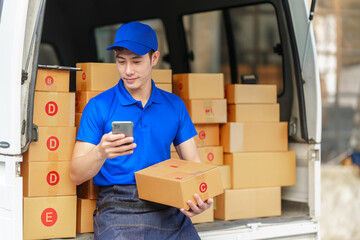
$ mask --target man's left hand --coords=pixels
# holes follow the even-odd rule
[[[210,198],[205,201],[202,201],[200,197],[196,194],[194,194],[194,198],[197,202],[197,204],[194,203],[190,200],[187,201],[187,202],[190,207],[190,209],[189,210],[181,209],[180,210],[183,214],[189,217],[192,217],[201,213],[210,208],[213,202],[213,200],[214,199]]]

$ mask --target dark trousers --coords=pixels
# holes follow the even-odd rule
[[[96,240],[135,239],[133,240],[148,239],[160,240],[183,239],[189,240],[196,239],[200,239],[190,219],[182,213],[177,208],[138,199],[136,185],[114,185],[110,186],[100,187],[98,196],[97,207],[94,213],[94,236]]]

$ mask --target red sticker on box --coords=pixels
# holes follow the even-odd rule
[[[203,130],[199,132],[199,138],[202,140],[206,138],[206,135],[205,130],[204,132]]]
[[[56,115],[58,111],[58,106],[55,102],[51,101],[47,103],[45,107],[45,112],[48,114],[46,115],[52,116]]]
[[[179,90],[182,90],[183,89],[183,85],[184,84],[180,83],[179,83],[178,87],[179,85]]]
[[[54,225],[56,223],[57,219],[57,213],[55,209],[51,208],[47,208],[42,212],[41,216],[41,220],[44,226],[50,227]]]
[[[86,73],[84,73],[86,72],[82,73],[82,79],[85,80],[86,78]]]
[[[213,112],[212,108],[205,108],[205,114],[211,114]]]
[[[214,159],[214,155],[211,151],[209,154],[208,152],[207,158],[209,161],[213,161]]]
[[[45,79],[45,81],[46,85],[50,86],[53,85],[54,81],[53,77],[51,76],[47,76]]]
[[[59,183],[60,177],[58,173],[59,172],[53,171],[52,171],[48,173],[47,176],[47,181],[49,185],[53,186]]]
[[[207,184],[204,182],[202,182],[199,187],[200,192],[203,193],[207,191]]]
[[[50,137],[49,137],[46,144],[48,149],[51,151],[54,151],[58,149],[59,145],[59,141],[57,137],[53,136],[52,136]]]

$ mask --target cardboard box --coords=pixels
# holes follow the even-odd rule
[[[139,171],[135,172],[135,176],[139,197],[141,199],[155,202],[179,208],[189,209],[189,207],[186,201],[191,200],[196,203],[195,199],[193,197],[194,193],[198,194],[203,201],[222,193],[223,191],[220,171],[217,166],[175,159],[169,159]]]
[[[172,82],[172,70],[170,69],[152,69],[151,77],[156,84],[157,85],[159,83],[164,83],[171,84]]]
[[[33,122],[38,126],[74,126],[75,116],[75,93],[48,92],[35,92],[34,107],[34,111]]]
[[[266,188],[244,189],[228,189],[224,191],[224,193],[216,197],[216,207],[214,213],[214,218],[218,219],[227,220],[231,220],[253,218],[273,216],[281,216],[281,187],[274,187],[272,188]]]
[[[219,146],[220,144],[220,137],[219,128],[220,130],[219,124],[195,124],[196,132],[197,130],[198,135],[194,137],[197,146]]]
[[[68,70],[48,69],[38,68],[37,75],[35,90],[36,91],[41,91],[60,92],[69,92],[70,71]]]
[[[38,161],[71,161],[72,157],[72,154],[75,142],[76,132],[76,127],[38,127],[39,133],[37,142],[31,142],[27,152],[24,153],[23,157],[24,161],[31,161],[29,162]]]
[[[222,165],[223,163],[223,147],[221,146],[208,146],[206,147],[199,147],[197,148],[200,158],[202,162],[203,163],[215,165]]]
[[[185,100],[186,99],[224,99],[224,78],[222,73],[218,74],[208,74],[191,73],[187,74],[173,74],[173,93],[177,95],[181,98]]]
[[[62,196],[60,197],[25,197],[23,204],[24,208],[23,219],[23,239],[40,239],[63,238],[76,238],[76,196]]]
[[[77,195],[79,198],[86,199],[97,199],[98,192],[99,190],[97,186],[93,184],[93,179],[91,179],[77,186]]]
[[[171,159],[181,159],[177,152],[175,151],[171,151]]]
[[[229,173],[231,173],[230,169],[231,171],[230,165],[222,165],[220,166],[219,167],[221,172],[222,178],[223,188],[226,189],[231,189],[231,174]]]
[[[231,84],[225,86],[225,96],[227,100],[228,104],[251,103],[277,103],[277,94],[275,85],[270,85],[248,84]]]
[[[156,85],[158,88],[168,92],[172,93],[172,84],[170,83],[171,84],[167,83],[156,83]]]
[[[226,99],[206,99],[208,100],[202,99],[204,100],[184,100],[184,102],[191,118],[194,124],[213,123],[226,123],[227,121],[227,110]]]
[[[93,214],[96,207],[96,202],[97,200],[84,199],[78,198],[77,201],[77,213],[76,232],[81,233],[83,233],[94,232],[93,223]]]
[[[190,218],[193,224],[201,223],[212,222],[214,221],[214,209],[212,205],[211,207],[202,213],[194,216]]]
[[[104,91],[118,84],[120,77],[115,63],[77,63],[75,67],[83,69],[80,71],[76,71],[76,91]]]
[[[75,101],[75,111],[78,113],[82,113],[86,105],[90,99],[96,96],[102,92],[99,91],[78,91],[76,92]]]
[[[23,162],[22,164],[23,188],[23,196],[28,197],[55,196],[76,195],[76,187],[70,178],[70,161],[64,161],[62,162]]]
[[[175,146],[174,147],[173,142],[170,147],[170,151],[176,151]]]
[[[280,122],[280,111],[279,104],[230,104],[226,106],[228,115],[227,116],[228,122]]]
[[[77,135],[80,124],[82,113],[75,113],[75,121],[76,131],[76,135]]]
[[[231,180],[233,189],[246,188],[271,187],[280,186],[294,186],[296,182],[295,174],[296,176],[296,160],[295,151],[287,151],[285,152],[262,152],[240,153],[228,153],[224,155],[224,163],[231,166]]]
[[[288,126],[287,122],[257,122],[236,123],[232,122],[221,125],[220,130],[220,137],[224,152],[232,153],[237,152],[267,152],[288,151]]]

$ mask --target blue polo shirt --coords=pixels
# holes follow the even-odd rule
[[[112,131],[111,123],[114,121],[132,121],[134,124],[134,141],[137,145],[132,154],[118,157],[111,159],[107,159],[101,169],[94,178],[94,184],[102,186],[118,184],[135,184],[135,179],[134,172],[165,160],[170,159],[170,146],[173,141],[175,146],[197,135],[197,133],[188,113],[184,103],[179,97],[174,94],[164,91],[156,87],[152,80],[152,91],[149,99],[145,107],[143,107],[141,101],[136,101],[129,93],[124,86],[121,79],[118,84],[112,88],[98,95],[90,100],[83,111],[77,137],[76,140],[87,142],[95,145],[99,144],[103,135]]]

